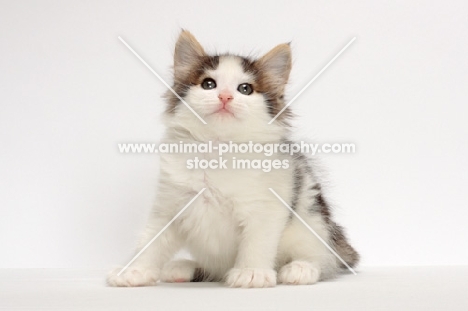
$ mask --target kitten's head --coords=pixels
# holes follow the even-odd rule
[[[290,114],[287,108],[271,125],[267,124],[284,106],[284,92],[291,68],[291,52],[289,44],[280,44],[262,57],[256,60],[227,54],[216,56],[207,55],[202,47],[192,34],[187,31],[182,31],[176,44],[174,58],[174,81],[173,90],[208,124],[204,125],[174,93],[168,91],[168,106],[166,110],[166,122],[169,127],[178,130],[184,130],[196,139],[213,139],[238,141],[253,140],[274,140],[283,135],[287,127],[286,119]]]

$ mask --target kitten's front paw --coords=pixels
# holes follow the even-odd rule
[[[151,286],[156,285],[159,278],[159,270],[154,270],[146,269],[135,267],[128,267],[122,274],[118,275],[122,268],[116,268],[109,272],[107,279],[107,283],[109,286],[120,287]]]
[[[274,287],[276,284],[276,271],[272,269],[246,268],[239,269],[233,268],[227,273],[226,280],[226,284],[230,287],[255,288]]]
[[[292,261],[291,263],[287,264],[280,269],[278,276],[278,282],[285,284],[304,285],[316,283],[319,279],[320,275],[320,271],[313,263],[305,261]]]

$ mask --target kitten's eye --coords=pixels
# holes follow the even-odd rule
[[[202,81],[201,85],[203,89],[208,90],[216,88],[216,82],[214,80],[210,78],[207,78]]]
[[[244,83],[239,85],[237,90],[242,94],[247,95],[249,95],[253,93],[253,89],[252,85],[247,83]]]

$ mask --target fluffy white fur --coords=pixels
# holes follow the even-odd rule
[[[125,272],[117,277],[117,269],[108,274],[108,284],[112,286],[137,286],[154,285],[157,281],[176,282],[191,281],[197,268],[202,268],[209,280],[224,281],[229,287],[273,287],[279,282],[287,284],[312,284],[323,278],[333,275],[338,269],[337,260],[308,229],[294,217],[267,188],[272,188],[289,203],[293,195],[294,171],[294,157],[278,153],[269,158],[260,154],[224,155],[225,160],[232,157],[245,158],[290,160],[290,169],[274,169],[268,173],[257,170],[191,170],[186,168],[186,160],[195,158],[218,158],[217,154],[162,154],[161,159],[161,171],[156,202],[141,237],[138,250],[147,244],[203,187],[207,189]],[[209,141],[222,141],[276,143],[289,136],[288,129],[278,122],[268,125],[271,116],[268,112],[263,94],[254,92],[251,96],[240,94],[236,87],[242,83],[253,83],[254,77],[243,71],[240,58],[233,56],[221,56],[217,68],[206,73],[218,83],[214,90],[206,90],[197,85],[191,86],[184,99],[192,106],[208,124],[204,125],[181,103],[174,112],[164,115],[164,122],[167,128],[163,143],[177,142],[197,143]],[[330,238],[327,225],[320,214],[312,214],[308,209],[314,202],[313,193],[305,192],[300,195],[295,208],[298,214],[327,242]],[[229,107],[233,115],[215,113],[220,104],[218,95],[223,90],[235,95]],[[184,246],[193,255],[193,261],[187,260],[171,262],[173,255]],[[313,186],[316,181],[311,173],[304,177],[305,189]],[[276,70],[282,56],[270,55]]]

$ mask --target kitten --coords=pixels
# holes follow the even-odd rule
[[[222,156],[228,160],[227,169],[187,169],[186,161],[195,157],[206,159],[218,159],[218,154],[161,154],[161,169],[157,200],[141,238],[138,249],[142,248],[203,188],[207,189],[118,277],[119,268],[109,274],[107,281],[110,286],[138,286],[153,285],[157,282],[224,281],[229,287],[272,287],[278,283],[291,284],[310,284],[336,275],[344,266],[268,189],[273,188],[350,266],[356,266],[360,256],[348,243],[341,227],[332,220],[330,210],[310,161],[302,154],[291,155],[278,153],[268,157],[262,154],[232,153]],[[280,44],[258,60],[231,55],[209,56],[189,31],[182,31],[175,47],[173,88],[208,124],[204,124],[173,94],[168,91],[167,100],[168,104],[163,119],[167,128],[163,143],[184,143],[222,142],[289,143],[290,129],[287,122],[291,115],[288,108],[271,124],[267,124],[285,105],[284,92],[291,68],[291,53],[289,44]],[[288,160],[289,166],[267,172],[256,169],[232,169],[232,157],[247,159]],[[195,260],[170,260],[180,248],[187,248]]]

